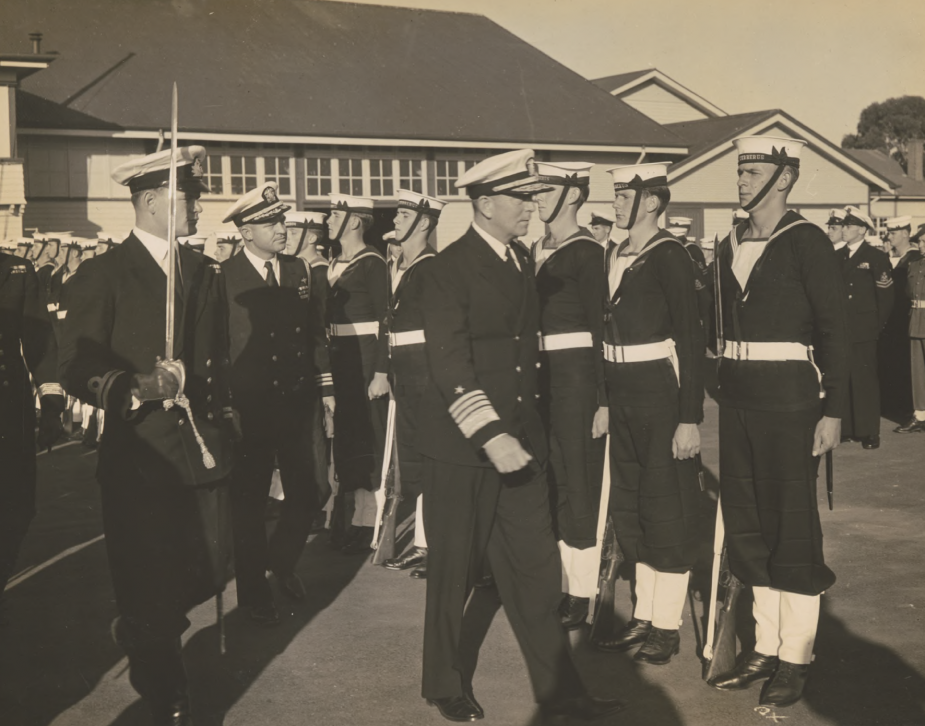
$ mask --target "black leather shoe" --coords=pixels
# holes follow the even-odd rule
[[[588,615],[589,603],[589,598],[581,598],[570,595],[565,595],[559,608],[559,613],[562,625],[567,630],[573,630],[579,628],[585,621]]]
[[[845,443],[856,442],[854,441],[858,440],[853,437],[844,435],[840,437],[840,443]]]
[[[880,436],[870,436],[862,439],[862,445],[863,449],[869,450],[878,449],[880,446]]]
[[[896,433],[916,433],[925,432],[925,421],[920,421],[914,418],[905,425],[900,425],[892,430]]]
[[[386,560],[383,564],[386,569],[395,570],[403,570],[408,569],[422,565],[426,563],[427,553],[427,549],[414,546],[403,555],[399,557]]]
[[[469,722],[478,720],[484,718],[484,712],[466,695],[461,695],[444,698],[427,699],[428,704],[437,707],[440,713],[445,719],[456,722]]]
[[[189,709],[189,703],[187,698],[173,705],[169,716],[163,720],[157,721],[158,726],[193,726],[192,718]]]
[[[591,721],[609,716],[625,709],[626,704],[616,699],[603,699],[595,698],[586,694],[581,696],[540,705],[541,711],[545,717]]]
[[[595,647],[600,651],[613,653],[626,651],[635,646],[644,642],[652,628],[651,621],[641,620],[631,620],[620,633],[608,639],[598,641],[594,643]]]
[[[372,543],[374,528],[365,526],[356,528],[358,531],[343,548],[342,552],[347,555],[364,554],[369,554]]]
[[[424,580],[427,579],[427,571],[426,566],[413,569],[409,576],[414,579]]]
[[[775,672],[765,685],[758,703],[765,706],[786,707],[794,704],[801,699],[808,675],[809,665],[794,664],[781,660]]]
[[[478,714],[478,718],[484,718],[485,714],[483,709],[475,698],[472,688],[470,687],[465,689],[465,696],[469,699],[470,703],[474,706]]]
[[[653,627],[642,646],[634,656],[634,661],[655,665],[664,665],[670,662],[672,656],[679,653],[680,635],[678,630],[669,630]]]
[[[719,675],[708,681],[708,685],[720,690],[730,691],[747,689],[754,683],[771,677],[780,662],[777,656],[768,656],[753,651],[730,671]]]
[[[277,577],[278,585],[282,594],[291,599],[297,601],[303,601],[306,597],[306,592],[303,584],[299,577],[295,574],[291,574],[286,577]]]
[[[277,609],[273,603],[267,603],[269,604],[251,606],[247,609],[249,618],[253,621],[264,626],[277,626],[280,622],[280,618]]]

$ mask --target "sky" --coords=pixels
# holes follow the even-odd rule
[[[654,67],[731,114],[780,108],[838,145],[845,134],[855,132],[860,113],[868,104],[904,95],[925,96],[925,0],[642,0],[351,0],[357,2],[483,14],[588,79]]]

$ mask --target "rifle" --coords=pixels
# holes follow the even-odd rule
[[[722,560],[723,582],[725,593],[723,604],[718,613],[718,617],[714,619],[716,611],[716,587],[713,588],[713,598],[710,605],[711,618],[708,624],[708,633],[704,648],[705,663],[703,669],[703,679],[707,681],[733,669],[736,664],[736,648],[735,615],[739,597],[743,589],[743,585],[728,568],[728,553],[724,552]]]
[[[826,483],[828,504],[830,511],[834,508],[834,470],[833,453],[831,449],[825,453],[826,475]]]
[[[724,348],[724,340],[722,298],[720,263],[720,255],[718,234],[716,234],[714,240],[713,279],[714,277],[714,303],[716,334],[716,355],[718,361],[722,359]]]
[[[377,515],[374,529],[372,546],[375,551],[372,562],[381,565],[385,560],[393,558],[395,554],[395,545],[397,510],[400,496],[397,490],[397,458],[395,428],[396,403],[394,398],[390,398],[387,419],[386,438],[383,455],[383,463],[380,488],[376,491]]]
[[[604,465],[595,545],[600,563],[599,577],[596,590],[590,599],[587,622],[592,625],[591,640],[611,637],[614,631],[614,590],[617,570],[623,559],[622,553],[616,541],[614,528],[609,513],[609,504],[611,484],[610,457],[611,436],[605,433],[606,439],[604,457]]]

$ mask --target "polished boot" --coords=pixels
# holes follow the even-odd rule
[[[730,691],[747,689],[754,683],[771,677],[780,662],[777,656],[768,656],[753,651],[730,671],[716,676],[708,681],[708,685],[718,689]]]
[[[542,715],[548,719],[560,719],[590,721],[606,717],[623,710],[627,705],[616,699],[600,699],[585,694],[577,697],[541,704],[540,708]]]
[[[894,428],[894,433],[918,433],[925,432],[925,421],[920,421],[914,418],[906,424]]]
[[[484,713],[481,708],[470,699],[469,695],[463,695],[432,699],[427,699],[428,704],[437,707],[440,713],[445,719],[456,722],[469,722],[478,720],[484,717]]]
[[[167,714],[162,718],[156,721],[157,726],[193,726],[189,703],[189,699],[185,697],[177,700],[178,701],[172,705]]]
[[[594,644],[597,649],[601,651],[614,653],[619,652],[623,652],[645,641],[652,627],[651,621],[643,620],[631,620],[620,633],[608,639],[598,641]]]
[[[427,579],[427,570],[426,565],[415,569],[410,573],[410,578],[415,579],[423,580]]]
[[[794,704],[801,699],[808,675],[809,665],[794,664],[781,660],[774,674],[767,682],[764,687],[758,703],[763,706],[786,707]]]
[[[875,436],[868,436],[862,440],[862,448],[868,450],[872,450],[880,448],[880,439],[879,434]]]
[[[664,665],[670,662],[672,656],[679,653],[680,635],[678,630],[669,630],[653,627],[642,646],[636,653],[634,657],[634,661],[655,665]]]
[[[374,527],[364,526],[355,528],[355,533],[343,547],[342,552],[347,555],[366,554],[370,553],[373,537]]]
[[[589,603],[589,598],[581,598],[570,595],[565,595],[559,607],[559,614],[563,627],[567,630],[573,630],[579,628],[585,621],[588,615]]]
[[[426,563],[427,553],[427,549],[415,546],[398,558],[387,559],[383,564],[386,569],[395,570],[403,570],[417,567]]]

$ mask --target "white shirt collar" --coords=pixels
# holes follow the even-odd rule
[[[489,245],[502,260],[505,260],[507,255],[508,244],[503,243],[487,232],[474,222],[473,221],[472,227]]]
[[[859,247],[864,243],[864,238],[852,244],[848,244],[849,253],[849,257],[853,256]]]
[[[261,277],[265,280],[267,279],[267,273],[266,262],[272,262],[274,273],[278,284],[280,283],[279,256],[275,254],[271,260],[264,260],[254,255],[246,246],[242,246],[243,253]]]
[[[147,232],[143,231],[136,227],[132,230],[132,234],[139,240],[166,274],[168,250],[168,244],[167,240]]]

